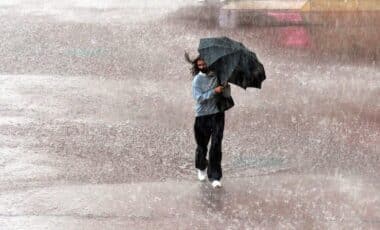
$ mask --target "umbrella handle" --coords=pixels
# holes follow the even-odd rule
[[[223,83],[221,83],[219,78],[217,75],[218,84],[224,87],[228,86],[228,81],[226,81]]]

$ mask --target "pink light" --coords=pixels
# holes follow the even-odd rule
[[[304,27],[299,26],[293,27],[295,26],[291,27],[284,27],[279,29],[280,37],[280,44],[286,47],[290,47],[305,48],[309,47],[310,43],[310,37],[307,31]]]

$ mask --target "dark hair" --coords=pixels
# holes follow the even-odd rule
[[[185,54],[185,60],[193,66],[190,69],[190,74],[191,72],[192,76],[194,76],[200,71],[197,65],[197,62],[200,60],[204,60],[199,56],[192,60],[191,59],[188,53],[186,51]]]

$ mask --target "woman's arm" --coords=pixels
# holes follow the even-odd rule
[[[204,92],[202,92],[200,87],[194,86],[193,87],[193,91],[192,89],[193,94],[193,98],[199,103],[203,103],[207,100],[211,98],[215,95],[215,93],[214,89],[209,89],[208,91]]]
[[[192,84],[192,94],[194,99],[199,103],[203,103],[207,100],[211,98],[216,94],[215,89],[210,89],[204,92],[203,92],[201,87],[197,84],[199,84],[197,80],[195,79]]]

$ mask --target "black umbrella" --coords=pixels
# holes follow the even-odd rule
[[[226,84],[227,81],[245,89],[249,87],[261,88],[262,83],[266,77],[264,67],[258,60],[255,53],[249,50],[241,43],[226,37],[215,37],[213,38],[204,38],[200,39],[200,43],[198,49],[200,56],[206,63],[210,69],[216,72],[222,84]]]

